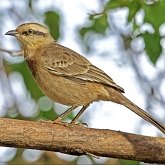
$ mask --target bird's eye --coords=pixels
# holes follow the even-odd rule
[[[27,32],[27,34],[31,35],[35,32],[34,31],[33,29],[29,29]]]

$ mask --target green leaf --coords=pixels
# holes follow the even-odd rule
[[[90,26],[86,27],[83,27],[82,30],[81,28],[79,32],[82,37],[84,37],[87,33],[92,31],[96,33],[99,33],[103,35],[105,34],[106,30],[109,26],[107,18],[107,14],[105,13],[102,14],[96,17],[95,18],[93,14],[92,17],[93,20],[90,22],[92,22]],[[90,19],[90,16],[89,17]]]
[[[153,28],[158,31],[158,30],[161,24],[162,25],[165,21],[165,13],[164,15],[165,9],[165,1],[158,1],[156,2],[151,5],[144,5],[143,8],[145,12],[145,14],[144,21],[149,23],[153,25],[151,26],[155,27]]]
[[[139,165],[141,163],[139,161],[129,160],[120,160],[120,163],[123,165]]]
[[[109,26],[107,18],[107,14],[104,14],[95,19],[93,25],[91,26],[91,30],[95,31],[96,33],[105,34],[106,30]]]
[[[37,115],[41,118],[49,120],[56,120],[54,119],[58,116],[57,115],[54,111],[52,107],[49,111],[40,111],[39,115]]]
[[[129,11],[128,18],[128,22],[129,22],[134,18],[136,14],[139,10],[141,7],[141,3],[143,3],[139,0],[110,0],[110,2],[109,0],[105,6],[106,10],[109,9],[113,9],[125,7],[128,7]]]
[[[101,35],[105,35],[106,31],[109,27],[108,19],[107,17],[107,13],[104,13],[100,14],[91,14],[93,15],[88,17],[92,20],[89,22],[91,22],[89,26],[85,27],[82,27],[79,31],[79,33],[84,44],[86,51],[89,51],[91,47],[91,40],[92,38],[90,34],[95,33]]]
[[[156,33],[150,34],[147,32],[143,34],[142,33],[143,40],[144,38],[145,45],[145,49],[151,61],[151,62],[155,64],[160,55],[162,51],[162,46],[161,48],[160,42],[161,38],[159,33]]]
[[[86,34],[90,31],[91,31],[92,28],[90,27],[84,27],[80,29],[79,32],[80,36],[84,38]]]
[[[134,18],[136,14],[139,10],[141,8],[141,4],[139,0],[134,0],[128,5],[129,11],[128,18],[128,22],[129,22]]]
[[[53,37],[53,38],[57,40],[60,36],[60,16],[57,12],[53,11],[49,11],[45,13],[45,21],[44,21],[48,26],[50,30],[50,32]]]
[[[106,11],[108,9],[115,9],[121,7],[125,7],[129,5],[130,4],[130,0],[110,0],[106,3],[105,7]]]

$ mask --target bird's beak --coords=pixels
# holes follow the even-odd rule
[[[19,34],[16,30],[11,30],[7,32],[4,34],[7,35],[15,36]]]

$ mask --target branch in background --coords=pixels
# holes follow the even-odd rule
[[[51,122],[44,122],[24,121],[12,119],[0,118],[0,146],[13,147],[24,148],[28,148],[42,150],[53,151],[77,155],[94,155],[98,156],[125,159],[136,160],[151,163],[165,163],[165,138],[153,137],[144,136],[126,133],[118,131],[105,130],[88,128],[83,127],[79,125],[65,124],[54,124]]]
[[[24,53],[23,50],[19,51],[11,51],[6,49],[0,48],[0,51],[10,54],[12,56],[23,56]]]

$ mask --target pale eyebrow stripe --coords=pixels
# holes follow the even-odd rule
[[[34,31],[34,34],[45,36],[46,36],[46,33],[44,33],[40,31]]]

